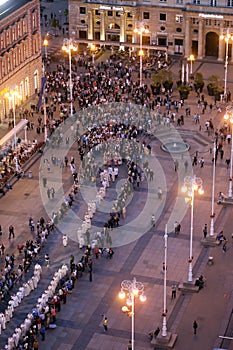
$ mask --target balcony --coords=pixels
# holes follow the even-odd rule
[[[132,7],[132,6],[136,7],[138,2],[137,0],[136,1],[128,0],[85,0],[85,3],[98,4],[106,5],[114,7],[115,6],[128,6]]]

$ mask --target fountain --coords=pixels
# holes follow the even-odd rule
[[[188,143],[179,141],[175,141],[177,142],[168,142],[161,145],[162,150],[166,152],[173,153],[183,153],[189,150],[190,146]]]

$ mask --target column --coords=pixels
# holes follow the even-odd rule
[[[186,18],[185,23],[185,56],[186,58],[190,56],[190,46],[191,48],[190,41],[190,19],[188,18]]]
[[[132,14],[133,22],[132,37],[132,43],[137,43],[137,34],[134,33],[135,23],[135,14]]]
[[[93,40],[93,15],[92,10],[88,10],[88,40]]]
[[[101,20],[100,29],[100,39],[101,41],[105,41],[106,40],[105,35],[105,12],[103,11],[101,11],[100,16]]]
[[[221,40],[220,37],[222,35],[223,31],[223,22],[220,22],[220,28],[219,43],[218,61],[223,61],[225,58],[225,40]]]
[[[204,42],[203,33],[203,21],[200,17],[199,21],[198,36],[198,59],[202,59],[203,57],[203,40]]]
[[[124,43],[126,41],[125,34],[125,13],[121,13],[120,16],[120,43]]]
[[[230,42],[231,46],[231,55],[230,62],[233,62],[233,42],[232,41]]]

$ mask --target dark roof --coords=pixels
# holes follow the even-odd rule
[[[31,2],[33,0],[9,0],[4,3],[5,4],[0,5],[0,21],[16,11],[26,4]]]

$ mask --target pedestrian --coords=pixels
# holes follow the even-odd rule
[[[50,199],[50,189],[48,187],[47,192],[48,199]]]
[[[207,235],[207,224],[205,224],[203,229],[203,233],[205,239]]]
[[[227,246],[227,239],[224,237],[222,249],[224,253],[225,252],[226,254]]]
[[[0,245],[0,254],[3,255],[4,255],[5,249],[5,247],[3,243]]]
[[[53,200],[54,199],[55,193],[55,191],[53,187],[50,189],[51,196]]]
[[[45,326],[46,325],[42,324],[40,332],[42,339],[43,342],[45,339],[45,330],[46,332]]]
[[[172,294],[171,298],[174,299],[176,298],[176,285],[173,284],[171,287]]]
[[[193,158],[192,166],[197,165],[197,157],[196,154]]]
[[[154,228],[155,226],[155,216],[156,215],[152,214],[151,219],[151,223]]]
[[[125,205],[122,209],[122,214],[124,219],[126,219],[126,215],[127,209],[126,211],[126,207]]]
[[[49,260],[49,256],[46,252],[45,257],[45,263],[47,267],[49,267],[50,259]]]
[[[43,187],[45,188],[47,184],[47,178],[45,177],[44,176],[42,182],[43,180]]]
[[[66,234],[63,234],[62,243],[63,241],[63,246],[66,247],[68,242],[68,238]]]
[[[162,198],[162,191],[161,187],[158,187],[158,199],[161,200]]]
[[[200,163],[200,167],[203,168],[204,166],[204,158],[202,157],[199,162]]]
[[[1,237],[3,233],[2,230],[2,226],[0,224],[0,235]]]
[[[106,316],[105,315],[103,322],[104,331],[107,332],[108,330],[108,320]]]
[[[11,224],[9,227],[9,238],[10,240],[12,235],[14,239],[15,236],[14,233],[14,228]]]
[[[229,169],[230,162],[230,158],[227,158],[225,161],[227,169]]]
[[[197,320],[194,320],[193,325],[194,334],[196,334],[197,331],[198,325],[196,321]]]
[[[127,348],[127,350],[132,350],[132,344],[131,340],[129,340]]]
[[[188,169],[188,162],[187,159],[184,163],[185,171],[186,173]]]

